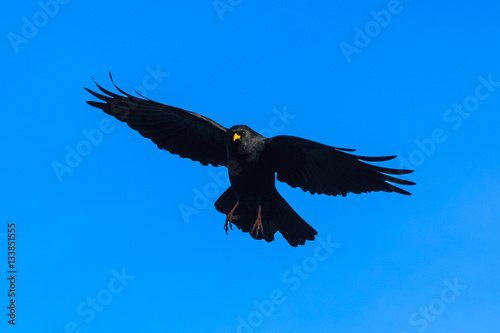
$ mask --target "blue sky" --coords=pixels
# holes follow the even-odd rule
[[[0,15],[3,111],[0,133],[2,140],[0,243],[0,275],[7,277],[7,224],[16,223],[16,326],[7,323],[8,281],[0,282],[1,332],[391,332],[498,332],[500,309],[499,208],[500,164],[498,129],[500,122],[500,4],[488,1],[441,3],[417,0],[328,2],[258,1],[235,0],[166,2],[46,0],[5,3]],[[224,235],[224,218],[212,205],[226,187],[225,170],[209,167],[161,151],[136,132],[84,103],[92,98],[82,87],[94,87],[91,77],[110,89],[109,70],[120,87],[131,92],[134,88],[150,98],[206,115],[225,126],[244,123],[265,134],[300,136],[334,146],[354,148],[362,155],[400,155],[386,166],[410,166],[417,171],[406,178],[416,182],[410,197],[385,193],[332,197],[312,195],[279,183],[277,188],[290,205],[319,232],[318,240],[293,249],[279,235],[272,244],[254,240],[237,230]],[[182,215],[182,207],[191,207],[195,214]]]

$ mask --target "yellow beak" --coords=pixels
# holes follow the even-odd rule
[[[233,135],[233,141],[235,141],[241,138],[241,136],[236,133]]]

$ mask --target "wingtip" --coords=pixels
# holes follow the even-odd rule
[[[399,193],[405,195],[409,196],[412,195],[411,193],[405,190],[395,186],[391,186],[393,190],[393,192]]]
[[[141,97],[146,100],[151,101],[148,97],[145,96],[135,89],[134,88],[134,92]]]
[[[373,157],[369,156],[357,156],[358,159],[363,161],[370,162],[383,162],[391,160],[397,157],[396,155],[392,155],[388,156],[377,156]]]
[[[86,101],[87,104],[93,107],[100,108],[98,109],[102,109],[104,110],[105,105],[106,107],[106,103],[91,101]]]
[[[114,81],[114,80],[110,71],[107,73],[109,73],[110,79],[114,86],[118,91],[124,95],[129,98],[134,98],[134,96],[130,95],[131,94],[125,92],[124,90],[120,89]]]

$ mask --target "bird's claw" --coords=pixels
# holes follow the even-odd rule
[[[264,235],[262,221],[259,217],[255,222],[250,233],[256,237],[258,237],[259,234],[262,234],[263,237]]]
[[[233,230],[232,227],[232,225],[230,221],[229,224],[227,221],[224,226],[224,228],[226,235],[228,235],[228,231],[229,227],[230,227],[232,231]],[[229,225],[229,226],[228,228],[228,223]]]
[[[232,230],[233,230],[231,221],[227,220],[226,221],[224,227],[224,229],[227,236],[229,228]]]
[[[229,229],[233,230],[232,223],[232,221],[236,220],[240,217],[238,215],[234,215],[234,217],[232,214],[228,214],[226,218],[225,225],[224,224],[224,229],[227,235]]]

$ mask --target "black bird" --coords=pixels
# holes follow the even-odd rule
[[[90,93],[103,102],[87,101],[87,103],[124,122],[143,136],[152,140],[159,148],[200,163],[204,165],[227,166],[231,185],[215,202],[216,209],[227,216],[224,227],[226,233],[233,223],[244,232],[249,232],[254,239],[264,239],[268,242],[273,241],[275,232],[279,231],[291,246],[304,245],[306,240],[314,240],[317,232],[296,213],[275,189],[275,179],[313,194],[340,195],[344,196],[350,192],[358,194],[375,191],[395,192],[410,195],[407,191],[391,184],[413,185],[416,183],[391,176],[410,173],[414,170],[393,169],[371,165],[364,162],[378,162],[390,160],[397,156],[371,157],[359,156],[347,153],[355,150],[328,146],[298,137],[284,135],[268,138],[263,136],[244,125],[237,125],[228,129],[206,117],[186,110],[153,101],[139,94],[141,98],[131,95],[118,88],[111,77],[114,86],[122,95],[111,92],[96,84],[103,94],[84,88]]]

